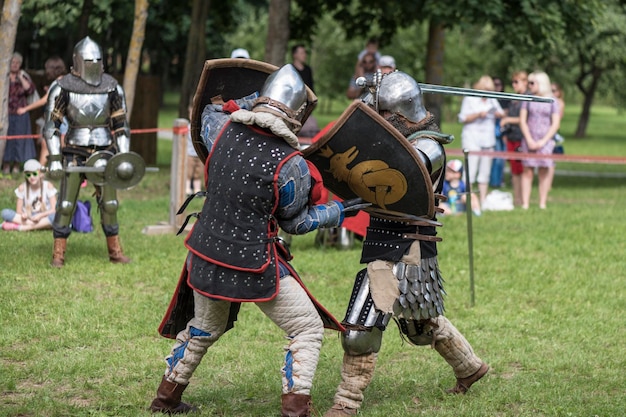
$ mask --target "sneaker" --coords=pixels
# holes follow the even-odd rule
[[[11,222],[3,222],[2,225],[2,229],[6,231],[10,231],[19,230],[20,226],[19,224]]]

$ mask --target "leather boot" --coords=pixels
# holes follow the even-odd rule
[[[187,387],[189,385],[186,385],[170,382],[163,376],[162,381],[157,390],[157,397],[151,402],[150,410],[154,413],[160,412],[166,414],[182,414],[197,411],[197,408],[188,404],[182,402],[181,399],[183,392]]]
[[[483,363],[478,371],[468,377],[464,378],[457,378],[456,386],[445,391],[448,393],[453,394],[465,394],[473,384],[483,377],[489,371],[489,367],[487,364]]]
[[[123,254],[118,235],[117,235],[107,237],[107,243],[110,262],[115,263],[122,263],[126,264],[131,262],[131,259],[127,257]]]
[[[309,395],[289,393],[287,394],[282,394],[281,400],[282,402],[281,417],[310,417],[311,409],[311,396]]]
[[[446,391],[449,393],[454,394],[465,394],[474,383],[480,379],[488,372],[489,368],[474,352],[470,344],[448,319],[442,316],[432,319],[435,324],[433,329],[435,345],[434,346],[437,351],[448,363],[452,368],[456,377],[456,385]]]
[[[65,255],[67,239],[65,238],[55,238],[54,240],[53,253],[53,257],[51,262],[51,266],[55,267],[60,268],[64,266],[64,255]]]

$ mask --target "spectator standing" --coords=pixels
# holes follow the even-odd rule
[[[521,143],[523,139],[523,135],[520,128],[520,120],[519,116],[521,108],[522,101],[512,100],[508,107],[507,115],[500,122],[503,140],[508,152],[521,152]],[[522,205],[521,181],[521,176],[523,172],[523,165],[521,160],[509,159],[514,202],[514,206],[519,207]],[[512,84],[514,92],[518,94],[528,94],[528,76],[526,71],[517,71],[512,74]]]
[[[187,166],[185,167],[186,173],[186,195],[189,196],[202,190],[202,181],[204,170],[204,164],[198,155],[192,141],[190,130],[187,131]],[[191,117],[192,112],[192,107],[190,106],[188,110]]]
[[[534,153],[538,155],[552,155],[555,146],[554,137],[560,126],[561,115],[558,101],[554,99],[551,103],[533,102],[526,102],[522,103],[520,114],[520,127],[524,137],[521,146],[523,152]],[[523,161],[524,170],[522,176],[522,208],[528,210],[535,168],[538,172],[539,200],[539,208],[544,210],[547,206],[547,199],[552,183],[552,175],[554,167],[554,160],[542,158],[543,159],[527,159]],[[553,97],[549,76],[545,72],[537,71],[530,74],[528,78],[529,89],[532,94],[543,97]]]
[[[25,162],[24,167],[25,182],[19,185],[15,192],[17,199],[16,209],[2,209],[2,218],[4,221],[2,225],[3,230],[27,231],[41,229],[51,229],[54,217],[57,198],[57,191],[53,184],[44,180],[41,171],[41,165],[36,159],[32,159]]]
[[[501,106],[495,98],[465,96],[463,99],[458,117],[459,121],[464,124],[462,130],[462,147],[470,152],[468,159],[469,180],[473,184],[478,182],[480,205],[482,205],[487,195],[491,171],[492,157],[484,155],[472,155],[472,151],[494,151],[496,142],[495,129],[495,120],[505,115]],[[484,75],[472,86],[475,90],[494,91],[494,83],[490,76]],[[477,208],[473,211],[477,215],[481,215],[481,209]]]
[[[307,52],[305,46],[302,44],[298,44],[293,46],[291,51],[292,55],[292,64],[301,77],[305,84],[314,92],[314,83],[312,71],[311,67],[306,63],[307,59]]]
[[[356,80],[360,77],[364,77],[368,81],[372,81],[377,69],[377,62],[375,54],[372,52],[366,52],[360,61],[350,82],[346,95],[350,99],[355,99],[359,97],[363,91],[363,87],[357,85]]]
[[[379,49],[379,42],[377,38],[371,37],[373,38],[369,38],[363,50],[360,51],[357,58],[357,67],[367,53],[373,53],[377,63],[381,56]]]
[[[44,88],[45,93],[40,99],[17,109],[17,114],[21,115],[43,106],[47,103],[48,93],[52,83],[60,78],[67,73],[67,69],[63,60],[58,56],[50,56],[44,64],[44,70],[46,79],[49,83]],[[46,141],[42,139],[40,142],[41,144],[41,149],[39,159],[40,164],[46,165],[49,152],[47,146]],[[44,121],[42,117],[37,120],[37,124],[40,130],[42,130]],[[64,134],[67,130],[67,124],[65,123],[61,128],[61,133]]]
[[[293,46],[291,51],[292,55],[292,64],[306,85],[314,92],[314,82],[312,70],[310,66],[306,64],[307,58],[307,54],[306,47],[302,44],[298,44]],[[319,131],[319,127],[316,119],[313,115],[309,115],[298,135],[302,137],[314,137]]]
[[[554,96],[556,101],[558,101],[560,110],[560,119],[562,120],[564,113],[565,106],[564,97],[562,89],[558,83],[552,83],[552,92]],[[563,136],[558,132],[555,136],[555,147],[553,152],[556,154],[563,154],[564,152],[563,144],[564,140]]]
[[[489,185],[493,188],[501,188],[504,183],[504,159],[500,158],[493,158]],[[495,151],[502,152],[506,149],[502,138],[500,121],[502,120],[496,117],[495,124],[495,134],[496,138]],[[498,77],[493,78],[495,92],[504,92],[504,87],[502,79]],[[497,99],[506,116],[510,100],[507,99]]]
[[[20,53],[14,51],[10,63],[10,69],[9,78],[10,82],[9,91],[9,118],[7,136],[31,135],[31,123],[29,113],[18,114],[18,109],[27,105],[28,96],[35,92],[35,85],[30,77],[22,68],[23,58]],[[33,138],[22,138],[20,139],[8,139],[6,145],[3,160],[2,172],[4,176],[19,173],[23,162],[36,157],[36,153]]]

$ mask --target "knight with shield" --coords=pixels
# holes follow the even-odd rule
[[[447,392],[463,394],[489,371],[489,366],[478,357],[467,340],[444,315],[444,296],[443,279],[438,267],[436,227],[441,225],[435,217],[444,179],[446,156],[443,146],[452,141],[452,137],[441,133],[432,115],[423,106],[420,85],[411,77],[400,70],[376,78],[364,96],[350,105],[337,122],[312,146],[305,150],[305,157],[316,165],[322,174],[325,186],[341,198],[348,199],[358,196],[373,204],[368,209],[370,222],[363,244],[361,262],[367,264],[356,276],[343,324],[346,329],[342,334],[343,360],[340,383],[334,397],[334,405],[323,416],[334,417],[356,415],[362,404],[365,390],[371,382],[382,340],[383,333],[393,318],[405,340],[415,345],[430,345],[451,365],[457,383]]]
[[[129,188],[141,179],[146,167],[140,155],[130,151],[130,131],[126,115],[126,105],[124,91],[114,78],[104,72],[102,51],[99,45],[87,36],[74,47],[72,72],[54,82],[50,88],[44,115],[45,122],[43,132],[49,151],[49,177],[61,181],[55,218],[53,224],[54,247],[51,266],[64,267],[67,239],[71,232],[71,223],[82,181],[87,178],[95,185],[98,208],[100,213],[102,229],[106,237],[109,259],[112,263],[127,263],[131,260],[124,255],[118,238],[119,226],[117,218],[118,204],[116,189]],[[70,125],[62,143],[60,130],[65,118]]]

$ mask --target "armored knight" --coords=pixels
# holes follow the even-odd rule
[[[405,338],[414,345],[430,345],[445,359],[452,368],[456,377],[456,384],[448,393],[465,393],[471,385],[485,375],[489,368],[475,353],[466,339],[444,315],[443,297],[445,293],[437,259],[436,219],[398,219],[371,213],[371,219],[363,245],[361,262],[368,264],[357,275],[343,324],[347,330],[341,335],[344,352],[341,380],[334,398],[334,406],[323,415],[329,417],[356,415],[363,401],[363,392],[371,381],[384,331],[393,317]],[[408,140],[428,169],[430,191],[436,202],[441,196],[445,167],[445,153],[442,145],[451,141],[452,137],[440,133],[432,115],[423,107],[420,87],[413,78],[403,72],[397,71],[384,76],[372,93],[362,98]]]
[[[49,177],[61,180],[60,190],[53,227],[54,244],[52,266],[63,267],[67,240],[71,232],[70,226],[81,184],[86,177],[83,173],[66,169],[68,167],[81,167],[97,151],[108,157],[118,153],[128,153],[130,145],[130,131],[126,116],[126,105],[123,89],[112,76],[103,73],[103,61],[102,52],[98,44],[88,37],[75,44],[73,55],[73,66],[70,73],[51,85],[44,115],[45,120],[44,135],[49,151]],[[101,218],[102,228],[106,237],[110,262],[115,263],[127,263],[131,261],[123,254],[118,237],[119,227],[117,218],[118,204],[116,189],[105,182],[99,185],[95,183],[97,202]],[[65,117],[69,126],[62,145],[60,127]]]
[[[241,302],[253,302],[286,334],[288,341],[282,369],[282,417],[310,416],[310,391],[319,356],[325,326],[342,332],[343,327],[310,295],[289,262],[291,258],[278,238],[279,227],[291,234],[303,234],[325,226],[339,226],[347,213],[358,208],[358,201],[312,205],[316,186],[311,179],[311,169],[300,153],[296,134],[302,125],[307,99],[305,84],[292,65],[288,64],[269,75],[249,111],[250,97],[206,105],[202,115],[201,138],[208,152],[205,204],[185,242],[189,251],[176,293],[160,329],[162,335],[172,337],[164,328],[177,327],[174,313],[191,292],[193,310],[178,333],[174,334],[176,341],[166,361],[166,370],[151,406],[151,411],[171,414],[192,412],[196,408],[180,401],[193,373],[207,351],[226,331],[233,328]]]

